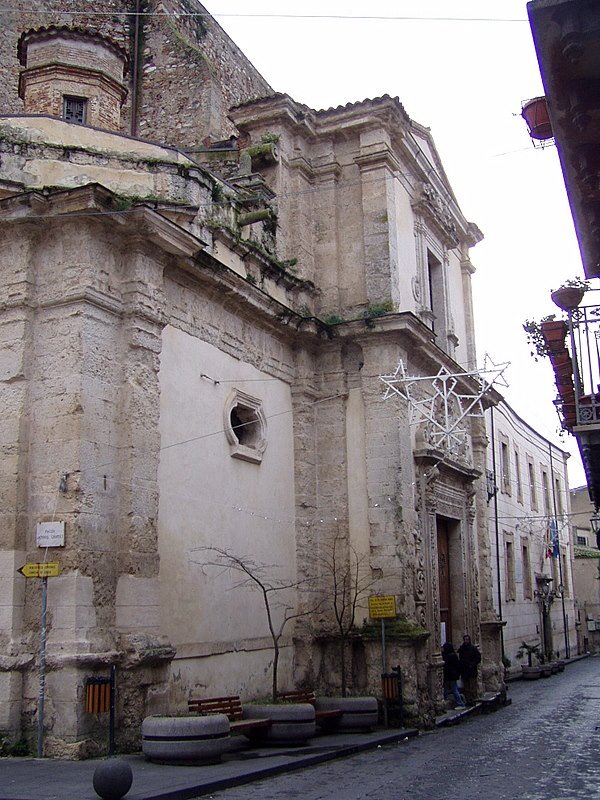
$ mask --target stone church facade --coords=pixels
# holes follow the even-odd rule
[[[279,626],[285,614],[300,614],[281,632],[279,689],[307,686],[329,693],[341,690],[330,555],[348,581],[359,609],[346,652],[348,687],[353,693],[379,693],[381,649],[366,621],[366,595],[395,596],[400,623],[388,642],[388,664],[402,667],[407,714],[426,725],[442,704],[441,642],[469,632],[483,652],[481,690],[498,688],[501,669],[498,620],[493,608],[485,488],[486,433],[483,418],[457,420],[460,446],[439,435],[439,373],[459,375],[451,402],[478,391],[468,252],[482,236],[460,211],[428,130],[410,119],[398,99],[387,96],[318,112],[272,89],[200,5],[190,0],[142,4],[144,15],[132,14],[134,3],[110,1],[107,15],[31,13],[14,1],[1,40],[0,192],[2,296],[0,308],[0,379],[3,397],[0,574],[2,660],[0,664],[0,731],[32,737],[39,709],[41,581],[16,572],[24,563],[59,562],[60,575],[48,579],[45,697],[45,754],[79,757],[97,753],[105,720],[84,711],[85,681],[117,666],[118,746],[135,749],[145,714],[185,711],[188,697],[239,694],[246,700],[269,693],[273,650],[260,594],[249,589],[234,571],[214,568],[214,552],[240,556],[281,590],[272,606]],[[414,420],[406,395],[385,396],[381,375],[394,374],[399,366],[419,383],[417,402],[431,408],[431,416]],[[64,522],[64,543],[40,548],[38,525]],[[62,7],[85,12],[77,0],[65,0]]]

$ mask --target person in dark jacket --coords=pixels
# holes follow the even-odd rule
[[[443,670],[445,687],[451,692],[454,698],[456,707],[465,707],[465,702],[458,687],[458,679],[460,676],[460,665],[458,656],[455,651],[452,643],[446,642],[442,647],[442,656],[444,663],[444,668]]]
[[[463,641],[458,650],[458,655],[460,666],[460,671],[465,699],[468,705],[474,705],[477,697],[477,668],[481,660],[481,654],[477,647],[471,643],[470,635],[464,635]]]

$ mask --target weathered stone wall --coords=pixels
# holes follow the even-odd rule
[[[80,0],[65,0],[60,7],[66,11],[58,14],[51,11],[54,4],[48,0],[36,2],[36,13],[30,13],[30,4],[22,0],[1,0],[0,11],[4,25],[0,35],[0,108],[3,113],[22,113],[23,105],[18,96],[18,79],[20,68],[17,58],[17,42],[21,33],[41,26],[66,25],[100,33],[124,49],[130,58],[127,79],[128,96],[123,111],[120,130],[130,133],[132,104],[137,103],[137,131],[140,136],[182,148],[202,147],[204,140],[225,138],[235,132],[227,115],[229,106],[272,93],[271,88],[219,26],[196,0],[143,0],[139,7],[143,13],[138,31],[139,52],[137,62],[139,68],[137,92],[132,85],[136,56],[134,52],[136,0],[108,0],[100,15]]]
[[[19,93],[23,100],[25,114],[47,114],[59,117],[64,115],[64,97],[74,97],[84,100],[83,122],[88,125],[117,131],[120,126],[120,109],[126,93],[123,83],[125,56],[105,40],[60,29],[37,38],[34,33],[21,40],[21,60],[26,65],[20,76]]]
[[[26,48],[26,68],[33,68],[52,63],[58,63],[71,66],[86,66],[88,69],[103,73],[118,82],[122,81],[123,75],[124,59],[119,57],[113,48],[109,48],[102,44],[102,39],[95,42],[85,38],[78,39],[71,35],[62,35],[58,32],[54,37],[28,41]]]
[[[53,25],[77,27],[99,33],[107,37],[127,51],[129,50],[130,32],[130,19],[127,15],[132,9],[132,3],[125,0],[107,0],[102,9],[107,14],[97,14],[95,9],[80,0],[61,0],[60,8],[65,10],[60,13],[52,12],[56,5],[52,0],[39,0],[35,5],[35,13],[31,12],[32,5],[26,0],[0,0],[0,13],[3,25],[0,34],[0,107],[3,114],[23,112],[23,105],[18,95],[18,79],[21,68],[17,56],[17,44],[21,34],[29,30]]]
[[[451,213],[432,184],[424,187],[417,156],[402,137],[408,121],[398,101],[389,98],[317,113],[279,95],[261,103],[236,106],[233,120],[254,144],[271,133],[265,183],[251,175],[237,175],[241,193],[229,204],[231,189],[173,150],[40,117],[2,122],[3,177],[7,182],[1,213],[45,220],[35,225],[13,221],[3,271],[6,304],[0,319],[1,367],[11,399],[4,429],[9,455],[2,466],[17,506],[9,515],[3,564],[35,558],[34,523],[56,513],[68,522],[63,574],[52,588],[50,625],[52,752],[90,752],[93,727],[80,710],[83,679],[119,658],[122,747],[133,746],[144,713],[184,710],[187,697],[196,694],[266,694],[271,654],[254,599],[219,590],[194,563],[196,549],[214,543],[264,562],[280,561],[303,580],[299,608],[309,612],[319,595],[329,601],[283,636],[282,683],[327,684],[324,640],[335,628],[325,560],[339,540],[339,559],[350,568],[360,558],[360,577],[367,577],[355,622],[363,622],[366,594],[393,594],[401,616],[431,633],[398,653],[415,716],[428,719],[441,699],[441,637],[437,550],[438,520],[451,520],[455,628],[478,629],[490,595],[478,585],[489,576],[481,489],[472,491],[486,444],[475,428],[458,462],[444,444],[430,445],[411,428],[406,398],[382,399],[381,373],[393,373],[401,358],[409,374],[425,376],[474,354],[466,324],[465,343],[452,343],[450,315],[463,314],[470,281],[456,266],[454,229],[460,227],[462,263],[466,259],[467,224],[455,208]],[[187,148],[236,131],[226,118],[228,107],[269,89],[211,18],[147,15],[141,28],[139,133]],[[27,665],[33,662],[39,618],[39,591],[16,576],[0,586],[12,612],[1,632],[14,658],[1,678],[10,699],[0,710],[7,729],[17,730],[20,712],[30,730],[35,710],[35,679]],[[238,388],[264,404],[269,435],[262,460],[234,459],[227,439],[229,389]],[[421,284],[425,279],[428,245],[438,249],[452,290],[442,299],[443,334],[435,345]],[[279,196],[278,258],[298,257],[298,277],[270,255],[276,225],[236,224],[252,189],[270,202],[269,185]],[[380,664],[374,645],[349,653],[349,688],[378,692]],[[97,28],[131,51],[132,21],[117,4]],[[150,9],[168,13],[199,8],[192,0],[166,0]],[[60,194],[10,196],[16,183],[27,189],[61,186]],[[94,211],[90,217],[49,219],[62,211]],[[488,614],[487,651],[493,650],[493,614]],[[248,150],[241,159],[251,170],[256,164]],[[342,667],[334,662],[334,687]],[[106,187],[81,189],[83,181]],[[22,12],[10,24],[28,21]]]
[[[271,88],[215,21],[196,0],[165,0],[156,4],[156,10],[169,16],[147,16],[144,21],[142,51],[142,78],[139,134],[144,137],[165,142],[184,149],[202,146],[206,139],[215,140],[225,138],[236,132],[228,116],[229,106],[271,93]],[[197,11],[202,17],[191,16],[190,11]]]
[[[118,87],[84,71],[59,68],[42,68],[25,75],[22,82],[25,114],[47,114],[62,118],[64,97],[69,96],[85,99],[85,124],[108,130],[118,130],[120,126],[120,112],[122,93]]]

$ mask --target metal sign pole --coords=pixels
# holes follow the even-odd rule
[[[116,672],[116,665],[111,665],[110,682],[110,692],[109,737],[109,755],[111,756],[115,754],[116,747],[115,746],[115,716]]]
[[[385,620],[382,616],[381,621],[381,631],[382,653],[382,675],[385,675],[386,671],[386,652],[385,629]],[[383,701],[384,725],[387,729],[388,723],[388,701],[387,696],[384,696]]]
[[[385,596],[369,596],[368,601],[369,615],[371,619],[381,619],[381,625],[382,667],[381,679],[382,677],[382,702],[384,721],[386,728],[388,723],[388,698],[386,666],[385,618],[389,618],[393,619],[397,616],[396,607],[396,599],[394,595],[387,595]]]
[[[46,653],[47,619],[47,597],[48,577],[42,577],[42,600],[41,623],[41,632],[39,662],[39,689],[38,712],[37,749],[37,758],[43,758],[43,739],[44,717],[45,681]]]

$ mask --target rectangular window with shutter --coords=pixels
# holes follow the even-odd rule
[[[78,97],[68,96],[63,96],[63,119],[68,122],[85,125],[86,117],[87,99]]]

